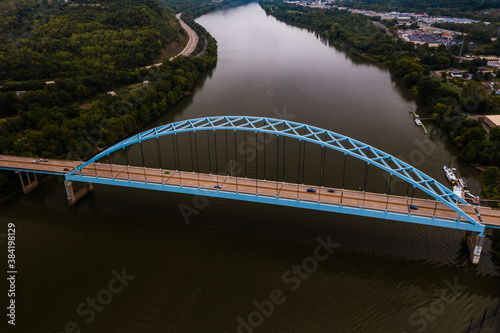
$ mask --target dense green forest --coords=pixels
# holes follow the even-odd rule
[[[481,83],[472,81],[464,86],[461,95],[441,84],[441,79],[429,77],[430,70],[447,69],[451,67],[465,69],[474,74],[474,79],[480,82],[483,76],[478,68],[484,65],[484,60],[465,61],[458,63],[455,57],[459,52],[459,46],[430,48],[427,44],[418,45],[400,40],[386,34],[384,30],[377,27],[365,16],[338,10],[326,10],[298,7],[278,1],[262,1],[261,4],[267,13],[287,23],[313,30],[323,39],[342,46],[347,50],[386,64],[394,75],[414,90],[429,109],[431,114],[441,126],[449,134],[450,138],[461,150],[462,157],[471,163],[488,166],[500,166],[500,132],[495,130],[487,134],[478,120],[468,118],[468,114],[494,113],[498,111],[497,99],[489,94]]]
[[[500,13],[496,10],[500,8],[500,0],[400,0],[396,1],[386,0],[346,0],[342,4],[349,7],[385,12],[392,11],[406,12],[427,13],[431,15],[438,16],[465,17],[488,21],[498,21]]]
[[[89,0],[74,0],[68,3],[56,1],[33,1],[0,2],[0,92],[0,154],[8,154],[29,156],[31,151],[33,155],[51,158],[83,159],[100,149],[115,142],[140,126],[156,118],[190,92],[200,74],[214,67],[216,63],[217,49],[215,40],[200,27],[195,27],[201,39],[207,41],[206,49],[204,43],[198,49],[204,53],[197,57],[178,57],[173,61],[164,58],[161,66],[146,67],[159,59],[166,48],[180,52],[187,41],[187,35],[175,18],[175,12],[153,0],[104,0],[96,2]],[[5,194],[13,189],[13,175],[2,173],[0,177],[0,189]]]

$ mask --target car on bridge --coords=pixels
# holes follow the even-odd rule
[[[31,161],[31,163],[36,164],[40,163],[39,162],[39,160],[37,159],[35,159]]]
[[[316,193],[316,190],[312,188],[308,188],[307,191],[307,192],[312,193]]]
[[[48,159],[44,158],[42,158],[41,157],[40,162],[48,162]]]
[[[220,185],[215,185],[214,188],[219,189],[221,189],[222,186]]]
[[[410,205],[410,209],[416,210],[420,209],[418,207],[414,205]]]

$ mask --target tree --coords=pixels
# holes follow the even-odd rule
[[[500,170],[497,166],[493,166],[486,169],[486,170],[482,172],[482,176],[484,184],[488,190],[491,199],[492,198],[497,197],[498,193],[499,180],[500,174]]]

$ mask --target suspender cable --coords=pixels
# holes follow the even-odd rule
[[[217,185],[219,184],[218,179],[218,161],[217,146],[217,142],[216,137],[217,139],[217,133],[214,129],[214,136],[215,154],[215,167],[216,179]]]
[[[177,158],[177,165],[178,165],[177,169],[179,174],[179,178],[180,186],[182,186],[182,174],[180,168],[181,170],[181,165],[179,152],[178,145],[178,140],[177,133],[175,133],[174,140],[175,138],[175,143]]]
[[[245,154],[244,158],[245,162],[245,178],[247,178],[247,153],[246,155],[247,149],[247,131],[244,131],[244,136],[245,150]]]
[[[140,145],[141,155],[143,167],[144,172],[145,182],[147,182],[146,169],[144,160],[143,147],[142,142],[141,140]]]
[[[235,163],[235,169],[234,167],[235,175],[236,189],[236,193],[238,193],[238,164],[237,145],[237,132],[238,131],[234,130],[234,145]],[[233,167],[232,165],[231,167]]]
[[[195,138],[195,150],[196,158],[197,170],[198,186],[200,189],[200,176],[199,161],[198,148],[197,137],[197,133],[195,130],[194,134]]]
[[[367,163],[365,169],[365,175],[363,191],[364,192],[363,207],[364,207],[366,199],[367,181],[368,181],[369,165],[370,167],[369,163]]]
[[[322,146],[321,158],[320,171],[320,187],[318,190],[318,202],[322,201],[321,200],[321,191],[323,187],[324,183],[324,168],[326,156],[325,153],[325,148],[326,147]]]
[[[326,150],[325,146],[322,146],[321,162],[320,171],[320,186],[323,187],[324,185],[324,176],[326,160],[326,154],[325,150]]]
[[[413,200],[415,191],[415,187],[413,187],[412,194],[412,196],[409,209],[409,214],[411,211],[411,205],[413,205]]]
[[[226,165],[227,167],[229,162],[228,149],[229,151],[228,146],[228,132],[229,131],[225,130],[225,141],[226,157]],[[228,176],[229,174],[229,168],[226,167],[226,172]]]
[[[433,218],[435,218],[435,216],[437,208],[438,200],[436,199],[435,207],[434,210],[433,214]]]
[[[264,159],[263,157],[264,165],[264,175],[263,179],[266,180],[266,133],[263,133],[264,138],[263,142],[264,146]]]
[[[256,195],[258,195],[258,148],[257,150],[258,141],[257,132],[255,132],[255,155],[256,153],[255,161],[256,159],[255,168],[255,178],[256,184],[255,182],[256,191]]]
[[[211,176],[212,172],[211,158],[210,147],[211,147],[210,144],[209,135],[209,131],[205,132],[207,133],[207,141],[208,151],[209,167],[209,173]]]
[[[191,169],[193,173],[194,171],[194,162],[193,147],[192,136],[192,132],[190,132],[189,135],[190,146],[191,160],[192,167]]]
[[[343,201],[344,188],[345,182],[346,164],[347,154],[344,154],[344,160],[342,176],[342,185],[341,183],[342,188],[340,204],[341,206]]]
[[[112,156],[108,154],[108,156],[110,160],[110,165],[109,163],[110,169],[110,175],[111,177],[109,178],[113,179],[113,175],[112,166],[113,163]]]
[[[297,201],[299,198],[299,192],[300,176],[301,152],[301,139],[299,139],[298,148],[299,146],[298,163],[297,180]]]
[[[279,172],[279,133],[277,136],[277,143],[276,160],[276,197],[278,197],[278,190]]]
[[[303,141],[303,146],[302,163],[302,185],[304,185],[305,181],[305,165],[306,147],[306,141]]]
[[[96,166],[95,160],[93,163],[95,172],[95,176],[98,177]]]
[[[385,211],[387,212],[388,208],[389,198],[390,198],[390,194],[392,179],[393,175],[391,174],[390,173],[389,182],[387,194],[387,198],[386,207]]]
[[[386,179],[384,187],[384,194],[387,194],[387,191],[389,176],[388,172],[386,175]]]
[[[283,169],[282,174],[283,184],[285,181],[285,162],[286,146],[286,136],[284,136],[283,139],[283,155],[282,167]]]
[[[174,135],[172,135],[172,153],[174,157],[174,168],[177,172],[178,171],[177,164],[177,158],[175,146],[175,142]]]
[[[164,177],[162,165],[161,152],[159,144],[159,137],[156,137],[156,142],[158,158],[160,170],[162,182],[162,184],[164,183],[163,178],[164,180]]]
[[[129,164],[128,152],[126,148],[124,148],[125,154],[125,159],[127,167],[127,172],[128,180],[130,180],[129,170],[130,162]],[[95,167],[95,162],[94,165]]]

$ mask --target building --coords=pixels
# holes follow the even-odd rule
[[[460,73],[460,69],[454,69],[453,73],[451,73],[451,77],[454,78],[462,78],[463,75]]]
[[[489,115],[484,117],[484,122],[489,126],[492,128],[495,127],[499,127],[500,125],[500,115]]]

